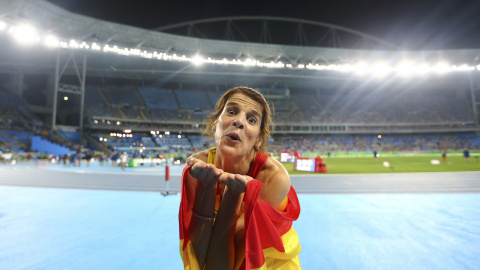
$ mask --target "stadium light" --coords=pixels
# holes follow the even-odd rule
[[[44,44],[48,47],[58,47],[60,46],[60,42],[59,39],[54,36],[48,34],[44,41]]]
[[[192,62],[195,66],[199,66],[203,64],[204,63],[204,59],[203,57],[199,55],[195,55],[192,59]]]
[[[415,69],[416,71],[415,65],[410,62],[405,61],[405,62],[400,63],[396,68],[395,71],[399,73],[399,75],[404,76],[406,77],[411,75],[414,74]]]
[[[355,64],[352,69],[354,73],[354,74],[362,76],[362,75],[366,75],[369,69],[369,67],[367,63],[363,62],[358,62],[360,63]]]
[[[449,67],[448,64],[444,63],[445,62],[441,62],[439,63],[434,66],[432,66],[432,70],[436,73],[441,74],[443,74],[449,71]]]
[[[11,27],[9,31],[15,40],[21,44],[28,45],[38,42],[40,39],[38,36],[37,31],[33,26],[26,24],[22,24],[17,26]]]
[[[136,48],[130,48],[112,44],[106,44],[100,45],[94,42],[90,43],[73,39],[68,40],[57,37],[51,34],[46,35],[41,40],[40,35],[32,25],[24,24],[12,27],[0,20],[0,31],[9,29],[8,33],[18,42],[24,44],[33,44],[44,40],[39,44],[47,47],[62,48],[76,50],[88,50],[122,55],[126,56],[139,57],[164,61],[171,61],[191,63],[196,66],[204,64],[241,66],[279,69],[283,68],[294,69],[307,69],[313,71],[331,71],[349,73],[362,76],[369,75],[377,77],[383,77],[389,74],[398,74],[402,76],[417,76],[428,73],[444,74],[450,72],[463,72],[480,71],[480,65],[476,66],[470,66],[466,64],[456,65],[452,65],[445,63],[430,64],[426,63],[416,64],[407,60],[397,65],[385,63],[370,63],[362,62],[346,64],[329,64],[325,65],[309,63],[295,64],[272,61],[266,62],[251,58],[243,59],[226,59],[228,58],[217,59],[210,57],[204,57],[198,54],[191,57],[186,55],[169,54],[155,50],[143,50]]]
[[[381,62],[377,63],[374,64],[374,65],[370,67],[369,71],[376,77],[377,77],[381,78],[386,76],[392,69],[390,66],[385,63]]]

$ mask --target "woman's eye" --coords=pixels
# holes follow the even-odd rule
[[[234,115],[235,114],[234,110],[227,110],[227,114],[230,115]]]
[[[258,121],[254,118],[249,118],[248,121],[252,124],[256,124],[257,122]]]

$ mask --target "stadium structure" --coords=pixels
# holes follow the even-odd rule
[[[170,145],[201,147],[207,143],[200,135],[204,127],[202,121],[213,109],[216,101],[226,89],[240,84],[260,90],[275,108],[273,133],[275,139],[304,137],[353,136],[432,134],[436,136],[463,135],[478,143],[480,99],[480,49],[412,51],[398,50],[394,44],[355,30],[325,23],[290,18],[270,17],[226,17],[187,22],[148,30],[92,18],[70,12],[43,0],[0,0],[0,83],[2,115],[3,141],[15,140],[18,133],[7,133],[10,128],[54,131],[69,140],[77,140],[83,146],[109,152],[111,143],[128,148],[132,138],[136,147],[167,150]]]

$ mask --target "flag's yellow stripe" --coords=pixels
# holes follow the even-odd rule
[[[298,255],[301,251],[301,247],[299,243],[298,236],[296,232],[293,227],[281,237],[283,244],[284,244],[285,252],[281,252],[272,247],[263,250],[265,261],[264,265],[259,268],[251,269],[254,270],[264,270],[268,269],[285,270],[296,270],[301,268]]]
[[[184,270],[200,270],[193,248],[192,242],[187,243],[185,250],[182,250],[184,240],[182,238],[180,241],[180,252],[184,265]]]

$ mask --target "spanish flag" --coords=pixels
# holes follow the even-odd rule
[[[265,202],[259,199],[259,194],[264,184],[257,180],[253,180],[248,182],[244,198],[245,237],[246,242],[245,249],[245,259],[240,269],[252,270],[263,269],[293,270],[301,268],[298,256],[301,250],[298,237],[296,232],[292,226],[292,222],[298,219],[300,212],[300,205],[295,190],[291,187],[287,196],[278,210],[273,208]],[[185,184],[187,173],[191,166],[187,166],[184,170],[182,178],[182,189],[179,215],[180,243],[180,252],[184,265],[184,269],[193,270],[200,269],[197,262],[191,242],[188,236],[187,229],[192,215],[191,211],[187,211],[187,199],[185,191]]]

